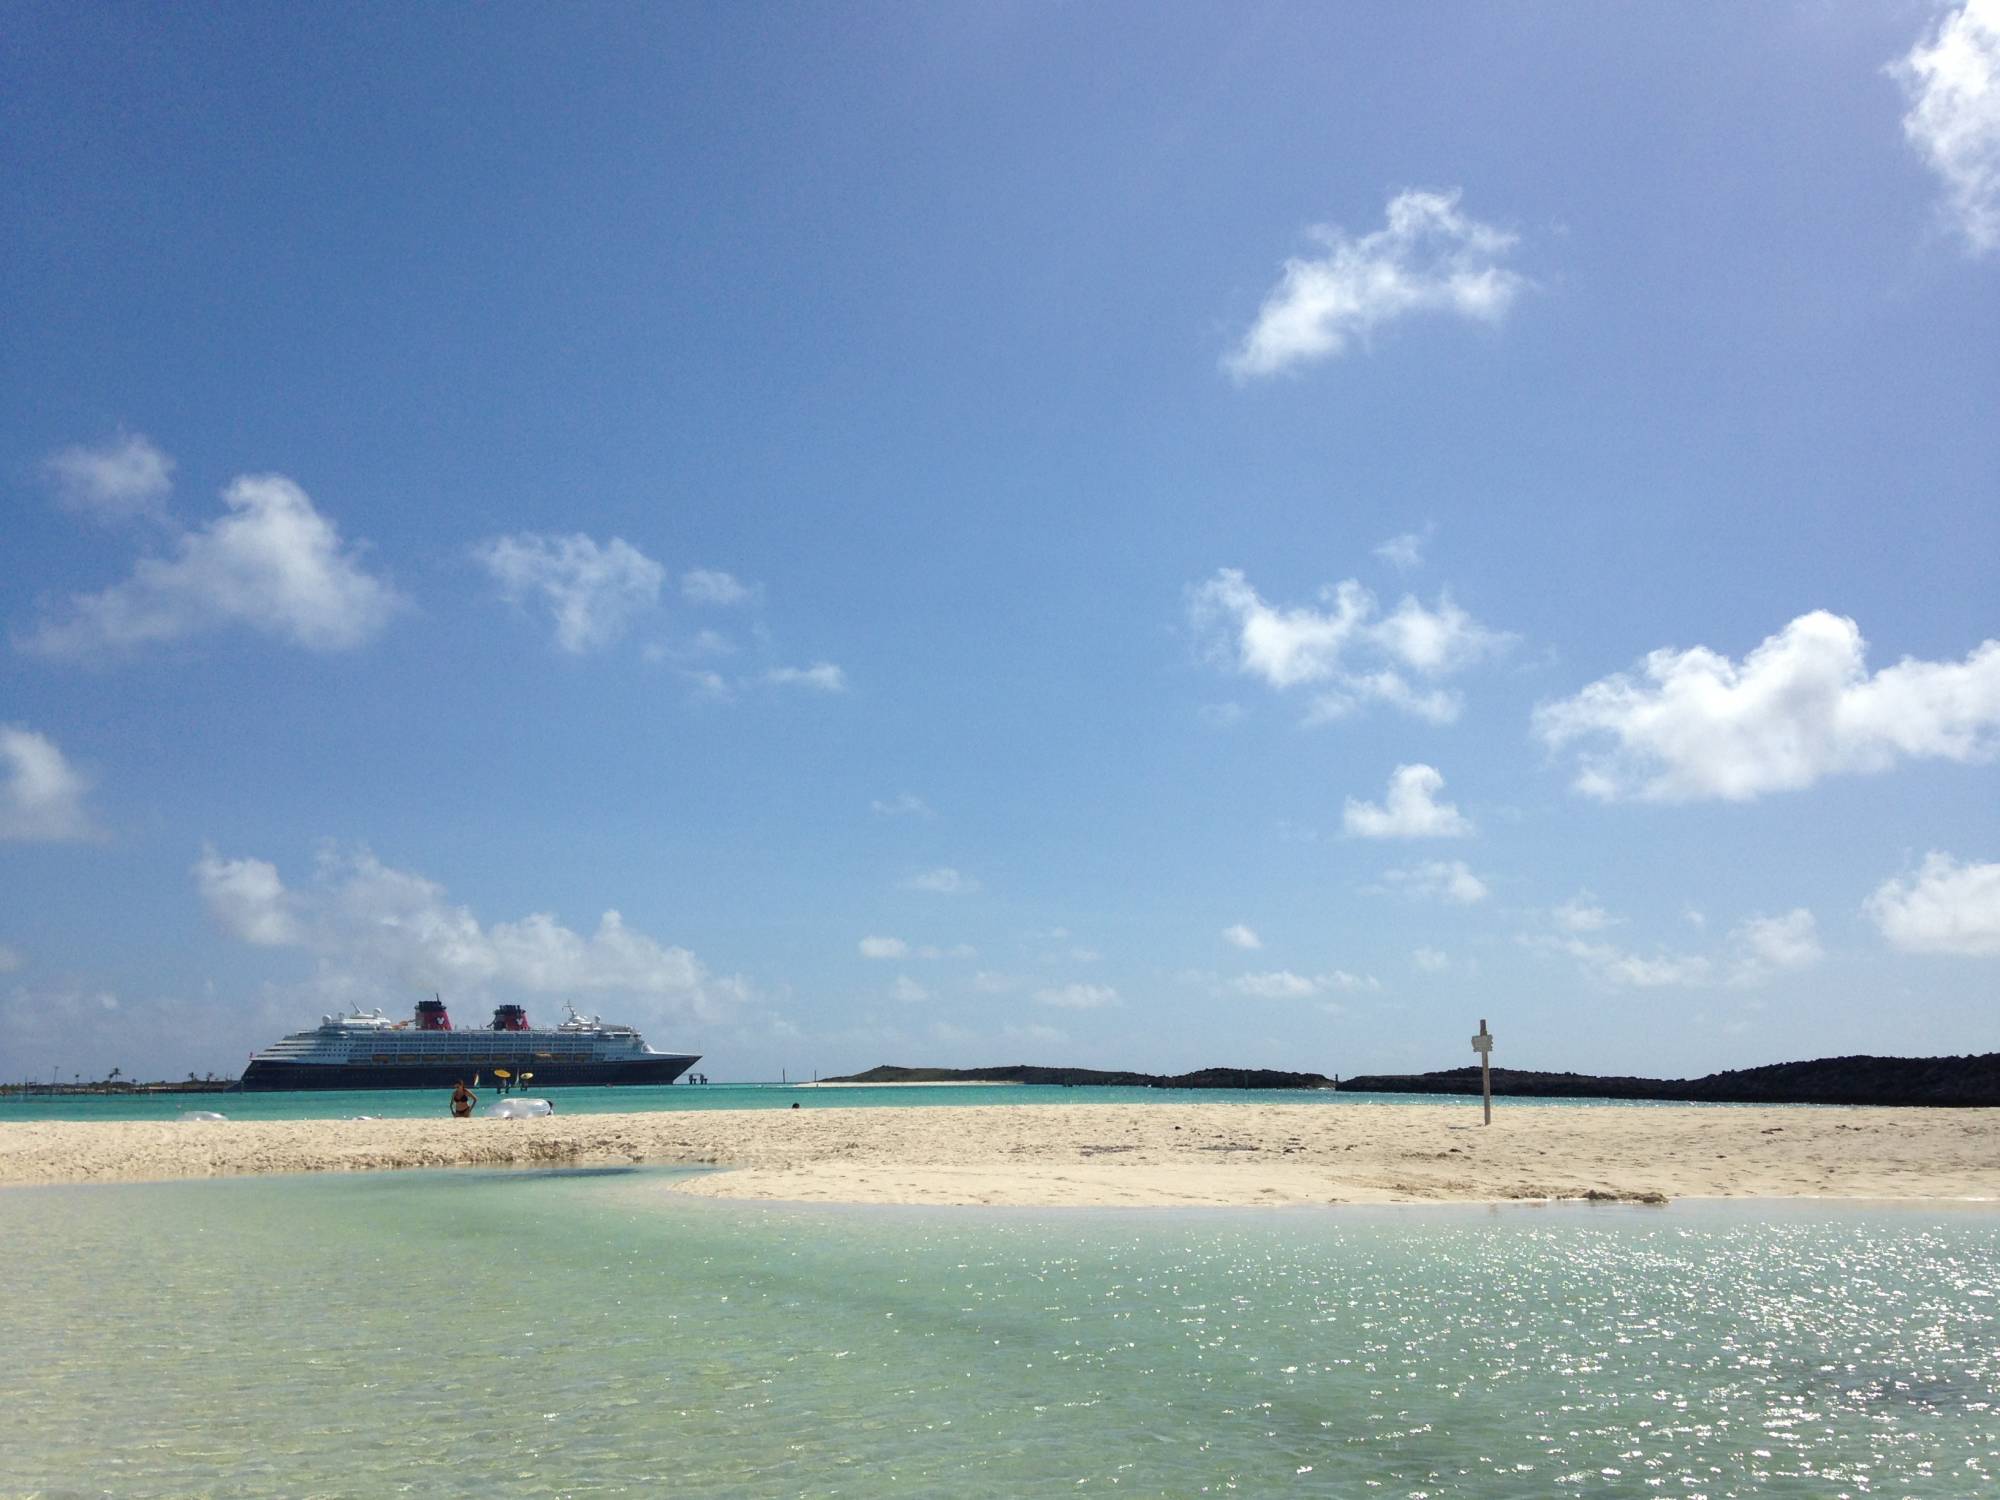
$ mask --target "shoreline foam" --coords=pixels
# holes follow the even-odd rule
[[[1845,1197],[2000,1200],[2000,1110],[1600,1107],[1499,1111],[1489,1130],[1466,1105],[1343,1106],[1317,1103],[825,1108],[574,1116],[521,1120],[310,1120],[202,1123],[56,1121],[0,1124],[0,1185],[149,1180],[255,1173],[463,1166],[634,1164],[729,1166],[677,1185],[677,1190],[717,1198],[856,1203],[1143,1206],[1589,1199],[1650,1202],[1679,1197]]]

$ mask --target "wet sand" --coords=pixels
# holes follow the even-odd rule
[[[1739,1196],[2000,1201],[2000,1110],[1629,1107],[1498,1107],[1492,1128],[1480,1127],[1477,1105],[1222,1104],[1218,1103],[703,1111],[512,1120],[331,1120],[204,1123],[50,1122],[0,1124],[0,1184],[150,1180],[246,1173],[468,1166],[640,1163],[731,1167],[678,1184],[674,1190],[720,1198],[852,1203],[1148,1206],[1601,1199],[1630,1201]]]

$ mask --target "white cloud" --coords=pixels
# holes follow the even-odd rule
[[[1818,963],[1824,956],[1814,914],[1804,907],[1774,916],[1753,916],[1741,923],[1732,936],[1741,952],[1738,967],[1731,981],[1740,985],[1759,984],[1773,972],[1796,971]]]
[[[1586,892],[1550,914],[1561,935],[1529,934],[1519,939],[1526,947],[1570,957],[1594,981],[1615,988],[1699,988],[1723,981],[1738,987],[1760,986],[1777,973],[1797,972],[1823,959],[1815,916],[1804,907],[1774,916],[1750,916],[1736,926],[1725,948],[1713,955],[1659,949],[1645,954],[1613,944],[1598,934],[1623,922],[1590,901]]]
[[[1449,971],[1451,964],[1449,957],[1439,950],[1428,948],[1417,948],[1412,955],[1412,963],[1420,972],[1431,973],[1440,973]]]
[[[1282,692],[1309,685],[1322,689],[1309,714],[1309,723],[1342,717],[1369,701],[1381,701],[1433,722],[1450,722],[1460,710],[1457,695],[1443,689],[1413,687],[1403,672],[1430,679],[1454,674],[1507,649],[1513,637],[1482,625],[1443,592],[1434,608],[1406,595],[1389,615],[1380,617],[1377,597],[1355,579],[1321,587],[1317,605],[1275,606],[1264,600],[1239,569],[1225,568],[1188,591],[1188,620],[1207,657]]]
[[[1382,702],[1432,724],[1443,725],[1456,721],[1462,706],[1458,693],[1438,687],[1425,691],[1413,688],[1400,673],[1387,669],[1346,678],[1341,689],[1321,694],[1313,702],[1302,722],[1310,726],[1346,718],[1369,701]]]
[[[1118,1004],[1118,992],[1111,986],[1072,983],[1064,986],[1039,990],[1033,998],[1042,1005],[1070,1009],[1096,1009]]]
[[[1711,963],[1705,956],[1664,952],[1646,955],[1625,950],[1608,943],[1575,937],[1553,937],[1544,935],[1522,939],[1528,946],[1569,956],[1592,977],[1605,985],[1623,988],[1693,987],[1708,984],[1711,974]]]
[[[2000,0],[1970,0],[1942,17],[1937,26],[1889,69],[1902,85],[1911,105],[1902,122],[1905,136],[1944,184],[1947,216],[1975,255],[2000,250]]]
[[[2000,956],[2000,863],[1963,863],[1944,852],[1932,851],[1915,875],[1887,880],[1866,900],[1865,909],[1892,945],[1906,952],[1971,956]]]
[[[1373,555],[1389,563],[1400,572],[1412,571],[1422,565],[1425,549],[1435,533],[1436,528],[1433,524],[1427,524],[1422,532],[1406,532],[1390,538],[1373,549]]]
[[[1019,977],[996,971],[979,971],[973,975],[972,984],[976,991],[986,994],[1002,994],[1011,993],[1021,988],[1024,982]]]
[[[1300,975],[1288,970],[1241,974],[1227,983],[1230,990],[1246,996],[1263,999],[1297,999],[1308,998],[1332,991],[1370,990],[1379,988],[1379,983],[1372,976],[1363,976],[1340,970],[1312,976]]]
[[[728,572],[708,569],[695,569],[683,573],[680,582],[682,598],[689,604],[726,607],[750,602],[757,597],[757,590],[745,585]]]
[[[904,882],[904,888],[938,894],[969,894],[980,890],[980,881],[951,867],[937,867],[913,876]]]
[[[300,947],[320,959],[322,983],[332,982],[351,995],[390,998],[436,990],[477,999],[498,990],[553,997],[610,994],[648,1000],[672,1013],[714,1020],[748,993],[740,979],[713,977],[688,949],[666,945],[627,926],[619,912],[608,909],[588,935],[569,929],[547,912],[485,926],[467,907],[450,902],[443,887],[420,875],[384,865],[365,849],[346,853],[330,847],[322,853],[312,887],[289,890],[268,862],[204,853],[192,872],[212,915],[231,934],[258,945]]]
[[[1642,681],[1627,673],[1605,677],[1574,696],[1536,709],[1534,729],[1553,750],[1586,741],[1575,788],[1593,797],[1679,801],[1712,798],[1747,801],[1767,792],[1803,788],[1829,774],[1885,771],[1903,756],[1975,761],[1992,756],[2000,730],[2000,641],[1987,640],[1959,663],[1905,660],[1871,675],[1866,668],[1866,644],[1853,620],[1817,610],[1792,621],[1737,662],[1706,648],[1656,650],[1645,658]]]
[[[920,797],[912,793],[906,792],[892,799],[871,801],[871,810],[876,816],[891,817],[909,816],[927,819],[936,817],[934,810]]]
[[[64,508],[102,521],[115,522],[133,519],[166,520],[164,501],[171,491],[174,461],[141,434],[126,434],[99,447],[72,446],[55,452],[43,464]]]
[[[1398,766],[1391,776],[1383,805],[1347,798],[1344,806],[1343,827],[1349,835],[1370,838],[1419,838],[1467,836],[1474,832],[1474,826],[1452,803],[1436,801],[1436,793],[1444,786],[1444,778],[1435,768],[1422,764]]]
[[[475,558],[499,584],[503,598],[516,603],[531,595],[538,596],[552,614],[557,644],[566,652],[581,653],[617,642],[637,615],[656,607],[666,573],[662,565],[618,537],[601,545],[589,536],[522,533],[489,538],[472,549]]]
[[[1414,896],[1443,900],[1462,905],[1476,904],[1489,896],[1489,887],[1462,861],[1430,861],[1387,872],[1383,878],[1387,886]]]
[[[1388,202],[1385,228],[1355,238],[1336,226],[1318,226],[1310,232],[1324,252],[1316,258],[1290,258],[1241,343],[1222,363],[1239,383],[1340,354],[1380,326],[1417,313],[1436,312],[1497,324],[1530,282],[1501,264],[1517,243],[1518,236],[1468,217],[1459,210],[1459,191],[1406,190]]]
[[[1238,993],[1258,998],[1302,998],[1319,993],[1319,986],[1313,979],[1284,970],[1245,974],[1230,981],[1230,987]]]
[[[826,693],[839,693],[846,690],[847,684],[843,670],[833,663],[820,662],[804,668],[780,667],[770,669],[765,675],[766,681],[779,686],[795,686]]]
[[[1280,609],[1266,603],[1238,569],[1222,568],[1212,579],[1190,590],[1189,615],[1199,635],[1206,636],[1212,653],[1232,662],[1242,672],[1281,690],[1339,675],[1343,650],[1354,640],[1375,608],[1374,596],[1355,580],[1321,588],[1320,598],[1331,610],[1302,606]]]
[[[55,743],[43,735],[19,726],[0,724],[0,840],[55,842],[89,839],[98,834],[84,804],[91,780],[72,766]]]
[[[1602,931],[1618,922],[1606,909],[1599,905],[1588,891],[1582,891],[1554,909],[1552,915],[1555,923],[1565,931],[1579,933]]]
[[[682,669],[679,674],[689,685],[695,698],[710,702],[723,703],[733,701],[736,693],[723,675],[712,670],[702,669]]]
[[[67,618],[46,622],[22,643],[28,649],[51,655],[70,655],[170,641],[229,626],[244,626],[320,652],[357,647],[378,633],[403,602],[389,585],[361,569],[358,550],[343,545],[337,528],[293,481],[276,474],[236,478],[222,494],[228,511],[200,529],[176,534],[170,555],[142,557],[127,580],[97,593],[72,596]]]
[[[274,864],[254,858],[224,859],[208,846],[192,870],[199,892],[212,917],[230,935],[257,946],[293,946],[306,942],[306,933]]]
[[[860,955],[866,958],[881,960],[903,958],[909,953],[909,945],[904,939],[887,936],[865,936],[859,941],[858,948]]]
[[[1239,923],[1223,929],[1221,936],[1226,942],[1240,949],[1257,950],[1263,946],[1259,935],[1247,925]]]
[[[889,992],[891,998],[904,1003],[917,1003],[930,999],[930,993],[926,988],[905,974],[896,979]]]

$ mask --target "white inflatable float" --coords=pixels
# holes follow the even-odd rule
[[[552,1102],[542,1098],[521,1098],[517,1097],[502,1100],[486,1107],[482,1112],[483,1117],[498,1119],[519,1119],[553,1115],[554,1109]]]
[[[220,1112],[204,1110],[189,1110],[181,1113],[178,1118],[180,1122],[189,1123],[226,1122],[228,1117]]]

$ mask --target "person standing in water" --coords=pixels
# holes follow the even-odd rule
[[[469,1118],[477,1097],[469,1091],[461,1079],[456,1085],[451,1097],[450,1106],[452,1115],[456,1118]]]

